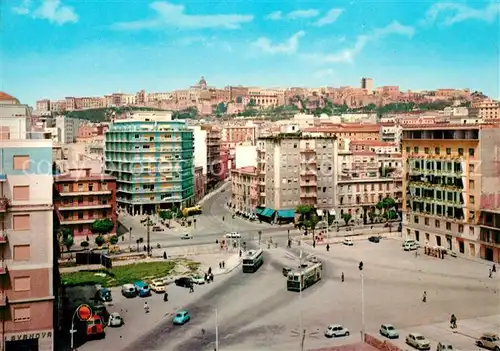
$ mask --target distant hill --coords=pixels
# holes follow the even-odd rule
[[[66,112],[63,114],[71,118],[76,118],[86,120],[93,122],[104,122],[109,121],[110,117],[112,116],[113,112],[118,115],[126,112],[139,110],[146,111],[163,111],[162,109],[147,107],[140,107],[130,106],[132,107],[120,108],[104,108],[70,111]]]

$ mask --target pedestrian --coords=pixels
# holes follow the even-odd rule
[[[208,275],[206,272],[204,276],[204,281],[207,282],[208,282]]]
[[[492,278],[492,269],[490,269],[489,272],[489,278]]]
[[[194,291],[194,284],[191,282],[189,285],[189,289],[190,287],[189,293],[193,293]]]
[[[143,247],[144,252],[145,251],[147,251],[147,248],[145,244]]]
[[[223,217],[225,216],[222,216],[222,220],[223,222],[225,218]]]
[[[492,267],[492,272],[496,272],[496,266],[494,263]]]
[[[210,268],[209,266],[208,272],[209,276],[211,274],[212,270],[211,266]]]
[[[163,257],[166,261],[167,258],[167,255],[165,250],[163,253]]]
[[[222,268],[225,269],[225,261],[222,261]]]
[[[222,262],[219,262],[219,268],[222,269]]]
[[[328,252],[330,248],[329,244],[327,244],[326,247],[327,252]]]
[[[316,245],[316,241],[314,240],[313,240],[313,247],[314,249]]]
[[[214,278],[214,276],[212,272],[209,277],[209,281],[212,282],[213,282]]]
[[[341,276],[341,282],[344,282],[344,274],[342,271]]]
[[[427,294],[426,291],[424,291],[422,299],[422,302],[426,303],[427,298]]]
[[[457,327],[457,323],[456,325],[457,320],[454,314],[452,314],[450,320],[450,324],[452,329],[456,329]]]
[[[239,256],[241,259],[242,255],[242,250],[240,250],[239,252]]]

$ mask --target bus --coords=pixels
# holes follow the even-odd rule
[[[322,263],[320,262],[315,263],[309,262],[301,266],[303,267],[292,271],[288,273],[287,282],[287,291],[301,291],[319,281],[322,277]]]
[[[188,217],[194,215],[201,214],[202,212],[201,206],[198,205],[193,207],[188,208],[184,208],[182,211],[182,213],[184,217]]]
[[[263,250],[259,248],[259,249],[255,250],[251,250],[246,253],[243,259],[242,265],[242,269],[244,273],[253,273],[262,265],[264,260],[263,255]]]

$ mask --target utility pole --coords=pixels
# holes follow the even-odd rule
[[[150,243],[150,231],[151,221],[149,216],[148,214],[146,223],[147,231],[147,257],[149,257],[151,256]]]
[[[329,211],[327,208],[326,213],[326,234],[327,244],[329,244]]]
[[[219,343],[218,326],[218,311],[219,310],[215,309],[215,351],[219,351]]]
[[[361,310],[362,328],[361,333],[362,341],[364,341],[365,335],[365,315],[364,288],[364,281],[363,266],[363,262],[361,261],[358,268],[359,268],[361,275]]]
[[[128,247],[130,253],[131,252],[131,248],[132,234],[132,227],[130,227],[129,230],[129,243]]]

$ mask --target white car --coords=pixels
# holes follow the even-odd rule
[[[152,281],[150,285],[151,290],[157,293],[162,293],[166,291],[165,281],[162,279],[156,279]]]
[[[343,242],[343,244],[349,246],[353,246],[353,242],[352,239],[348,238],[345,238]]]
[[[112,312],[109,317],[108,326],[113,327],[121,327],[124,323],[124,321],[120,314],[116,312]]]
[[[437,346],[437,351],[451,351],[455,350],[453,346],[454,345],[452,345],[448,343],[443,343],[439,342]]]
[[[199,275],[193,275],[191,278],[191,279],[194,284],[201,285],[205,284],[205,280],[203,276]]]
[[[237,232],[229,232],[231,233],[226,233],[225,237],[228,238],[237,239],[241,238],[241,235]]]
[[[349,336],[349,331],[341,325],[329,325],[326,329],[324,335],[329,338],[334,337],[338,337]]]
[[[186,233],[187,234],[183,234],[181,238],[181,239],[186,240],[191,239],[194,237],[190,234]]]
[[[416,333],[410,333],[406,338],[406,343],[411,346],[419,350],[430,350],[430,343],[428,339],[424,336],[422,334]]]

